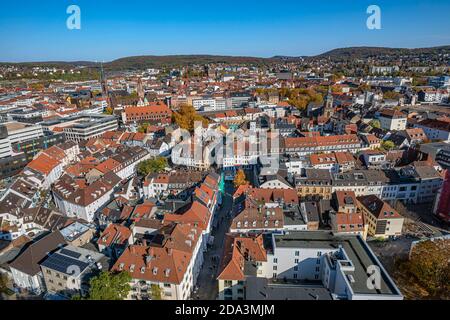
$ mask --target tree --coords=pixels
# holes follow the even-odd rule
[[[187,130],[191,132],[194,130],[194,126],[196,121],[201,121],[203,125],[207,125],[209,122],[207,119],[197,114],[193,106],[187,105],[182,105],[179,110],[179,111],[173,113],[173,121],[181,128]]]
[[[130,283],[131,279],[131,275],[127,272],[114,273],[108,272],[103,272],[90,280],[90,287],[88,296],[85,298],[88,300],[121,300],[125,299],[128,295],[131,289]]]
[[[408,270],[429,293],[434,296],[450,292],[450,240],[446,239],[441,240],[428,241],[421,242],[414,247],[411,254],[410,259],[407,263]]]
[[[0,274],[0,293],[6,292],[8,289],[7,284],[7,280],[5,275],[4,274]]]
[[[151,287],[151,294],[152,300],[161,300],[162,296],[161,290],[160,286],[156,284],[152,284]]]
[[[387,140],[382,142],[381,141],[381,146],[383,150],[389,151],[395,148],[395,146],[394,142]]]
[[[248,184],[248,181],[246,180],[246,176],[244,171],[241,169],[239,169],[236,174],[235,178],[234,179],[234,186],[237,188],[242,185]]]
[[[111,115],[112,115],[114,110],[113,109],[112,107],[107,107],[104,112],[104,114]]]
[[[379,120],[374,120],[370,121],[369,125],[374,128],[380,129],[381,128],[381,124]]]
[[[137,131],[140,133],[146,133],[149,126],[149,123],[144,123],[138,127]]]
[[[137,169],[139,174],[145,176],[146,176],[151,173],[160,173],[164,171],[164,170],[168,165],[167,159],[163,157],[156,157],[156,158],[143,161],[138,164],[138,168]]]
[[[383,98],[386,99],[395,100],[400,98],[400,94],[394,91],[388,91],[383,94]]]

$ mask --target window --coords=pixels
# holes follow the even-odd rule
[[[273,266],[273,270],[276,271],[277,271],[277,266]]]
[[[295,251],[295,256],[299,256],[300,251],[299,253],[299,251]]]
[[[300,263],[299,262],[299,259],[295,259],[294,262],[296,264]]]
[[[273,263],[277,263],[278,259],[276,258],[274,258],[273,261]]]
[[[225,287],[229,287],[232,286],[232,281],[230,280],[225,280],[225,284],[224,282]]]
[[[298,275],[295,273],[293,276],[294,279],[297,279]]]

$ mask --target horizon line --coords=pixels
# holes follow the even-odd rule
[[[436,49],[446,47],[450,47],[450,44],[441,44],[443,45],[420,47],[396,47],[374,46],[360,45],[362,46],[351,46],[334,48],[315,55],[287,55],[279,54],[268,56],[237,55],[215,54],[210,53],[206,54],[202,53],[176,54],[166,54],[156,55],[152,54],[130,55],[123,56],[110,60],[95,59],[83,60],[37,60],[19,61],[15,62],[11,61],[0,61],[0,64],[6,64],[45,63],[105,63],[110,63],[122,59],[138,57],[178,57],[183,56],[190,57],[188,56],[223,57],[245,58],[268,59],[272,59],[277,57],[296,58],[304,58],[315,57],[337,50],[358,48],[377,49],[411,50],[430,49]]]

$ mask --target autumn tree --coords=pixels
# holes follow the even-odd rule
[[[112,107],[108,107],[104,110],[104,114],[111,115],[112,115],[114,110],[113,109]]]
[[[400,94],[398,92],[392,91],[388,91],[383,94],[383,98],[386,99],[395,100],[400,98]]]
[[[137,169],[139,174],[145,176],[146,176],[151,173],[159,173],[163,172],[166,167],[168,166],[168,162],[166,158],[164,157],[156,157],[156,158],[143,161],[139,163]]]
[[[146,133],[149,126],[149,123],[144,123],[140,125],[137,130],[140,133]]]
[[[128,295],[131,289],[130,283],[131,279],[131,275],[127,272],[114,273],[108,272],[102,272],[97,276],[92,278],[89,283],[90,285],[88,296],[85,298],[88,300],[124,300]]]
[[[236,174],[234,180],[234,186],[237,188],[242,185],[248,184],[248,181],[246,180],[246,176],[244,171],[241,169],[239,169]]]
[[[450,240],[446,239],[430,241],[429,240],[421,242],[412,249],[410,259],[407,263],[409,273],[433,296],[436,296],[450,292]]]
[[[6,275],[2,274],[0,274],[0,293],[6,292],[8,289],[7,284],[7,280]]]
[[[199,116],[193,106],[187,105],[182,105],[178,111],[173,113],[173,121],[181,128],[187,130],[191,132],[194,130],[194,126],[196,121],[199,121],[203,123],[203,125],[207,125],[209,122],[208,120],[200,115]]]

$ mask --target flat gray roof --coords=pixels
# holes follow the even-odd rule
[[[246,299],[249,300],[332,300],[331,292],[320,283],[313,284],[301,283],[275,283],[265,278],[251,277],[246,278]]]
[[[275,248],[287,248],[336,249],[343,248],[343,249],[354,266],[354,271],[343,271],[347,275],[351,275],[355,281],[350,283],[351,288],[355,294],[370,294],[393,295],[400,295],[400,292],[371,250],[362,238],[358,236],[354,236],[344,235],[346,236],[336,235],[327,231],[292,231],[282,235],[274,234]],[[369,277],[367,273],[368,267],[373,265],[380,267],[381,279],[381,284],[380,289],[369,289],[367,286],[367,280]]]

